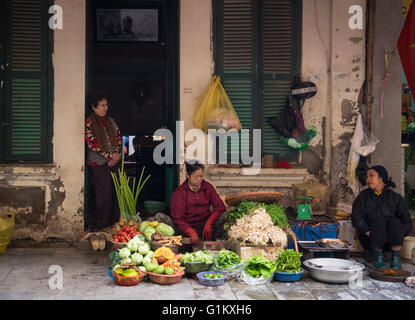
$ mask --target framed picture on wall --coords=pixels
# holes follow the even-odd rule
[[[159,42],[159,9],[155,8],[151,8],[149,9],[97,9],[97,41],[126,41],[149,42]]]

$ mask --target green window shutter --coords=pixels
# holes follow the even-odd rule
[[[216,1],[218,15],[216,20],[217,26],[217,58],[216,73],[221,76],[223,86],[228,95],[239,118],[243,129],[250,129],[254,127],[253,119],[252,105],[254,101],[253,93],[256,80],[255,67],[256,54],[255,37],[253,28],[255,23],[255,17],[253,13],[255,9],[255,4],[250,0],[224,0],[222,1]],[[241,141],[243,136],[239,135],[240,145],[231,145],[230,138],[228,144],[228,150],[229,160],[234,153],[240,154],[240,146],[249,147],[249,141]]]
[[[301,19],[300,0],[213,0],[214,11],[215,57],[215,72],[221,76],[223,84],[240,119],[243,129],[262,129],[262,153],[275,154],[279,160],[298,160],[298,152],[283,145],[277,132],[269,124],[267,119],[277,116],[285,107],[294,75],[299,74],[300,70],[300,40],[298,23]],[[233,148],[232,152],[240,151]]]
[[[48,128],[49,95],[48,87],[49,71],[48,66],[50,56],[48,18],[48,0],[14,0],[8,2],[8,16],[7,25],[10,32],[6,44],[8,51],[9,66],[6,75],[6,114],[8,126],[6,132],[6,140],[5,161],[12,161],[48,162],[49,139]]]
[[[280,136],[272,126],[268,123],[267,119],[276,117],[282,112],[288,102],[287,98],[290,92],[291,84],[295,75],[299,74],[300,40],[298,33],[298,21],[301,11],[298,6],[298,1],[276,0],[263,0],[263,30],[262,34],[263,52],[263,154],[275,154],[278,160],[298,160],[298,151],[283,145],[280,141]]]

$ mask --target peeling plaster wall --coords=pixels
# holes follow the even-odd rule
[[[85,0],[58,0],[54,3],[63,7],[63,30],[54,30],[54,52],[53,56],[54,74],[54,107],[53,164],[43,165],[0,165],[0,189],[2,193],[0,200],[0,211],[16,212],[16,226],[12,241],[19,246],[24,239],[38,244],[51,240],[55,241],[76,242],[79,238],[79,232],[83,231],[84,189],[84,133],[85,59]]]
[[[349,20],[351,16],[348,9],[353,5],[360,5],[363,10],[363,19],[365,23],[365,1],[347,0],[342,1],[328,0],[303,0],[303,49],[302,72],[303,79],[315,82],[319,90],[317,95],[305,103],[303,113],[306,127],[313,125],[317,126],[318,134],[307,151],[303,155],[302,161],[311,173],[317,173],[322,167],[324,171],[323,181],[330,185],[332,206],[336,204],[341,198],[350,201],[353,197],[347,186],[347,172],[348,156],[350,148],[350,139],[353,134],[359,108],[358,103],[359,94],[365,79],[365,24],[362,30],[349,28]],[[326,116],[325,136],[323,137],[322,119]]]
[[[306,127],[317,126],[317,136],[309,147],[301,156],[302,163],[310,173],[324,177],[323,181],[331,186],[332,194],[332,203],[336,204],[341,197],[349,201],[354,197],[347,186],[347,169],[350,139],[353,134],[359,108],[358,101],[359,94],[365,79],[365,19],[366,1],[362,0],[303,0],[302,50],[302,79],[308,81],[313,81],[318,87],[318,94],[306,102],[302,110]],[[214,68],[211,41],[211,0],[181,0],[180,5],[181,16],[180,33],[180,116],[185,122],[185,131],[193,127],[192,118],[207,87]],[[363,11],[363,29],[353,30],[349,28],[349,8],[354,5],[359,5]],[[324,116],[326,120],[325,137],[322,126]],[[180,182],[184,181],[184,173],[181,169]]]

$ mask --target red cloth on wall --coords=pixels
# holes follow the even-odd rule
[[[405,22],[400,35],[397,46],[401,60],[404,71],[408,82],[409,87],[413,95],[415,94],[415,6],[411,5]]]

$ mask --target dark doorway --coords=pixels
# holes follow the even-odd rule
[[[158,142],[153,141],[152,136],[157,129],[167,128],[174,132],[175,122],[178,118],[178,0],[133,1],[113,0],[92,0],[87,2],[87,82],[87,93],[95,89],[102,89],[109,95],[109,113],[116,121],[125,139],[130,139],[130,144],[126,141],[125,156],[134,152],[131,143],[132,137],[137,137],[141,147],[138,158],[130,157],[130,166],[128,171],[133,178],[135,172],[140,178],[141,168],[145,165],[145,175],[152,174],[140,195],[140,201],[151,200],[169,203],[171,195],[176,186],[175,165],[156,165],[153,160],[152,153]],[[95,204],[90,173],[86,164],[86,193],[85,200],[86,224]],[[90,108],[86,105],[86,118],[90,112]],[[131,163],[133,159],[137,160],[135,164]]]

